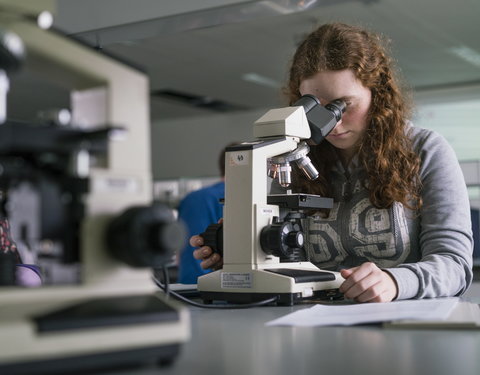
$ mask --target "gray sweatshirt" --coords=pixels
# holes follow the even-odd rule
[[[328,218],[310,217],[305,223],[307,256],[320,268],[334,270],[357,266],[368,261],[373,262],[393,276],[398,286],[398,299],[456,296],[463,294],[471,283],[473,243],[468,195],[463,175],[454,152],[443,137],[431,130],[409,127],[415,150],[421,158],[420,176],[423,186],[422,192],[423,206],[417,215],[398,202],[389,209],[377,209],[370,203],[368,191],[363,187],[361,181],[365,179],[365,172],[354,158],[346,171],[339,161],[332,172],[334,206]]]

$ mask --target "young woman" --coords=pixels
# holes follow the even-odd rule
[[[322,176],[314,181],[308,181],[299,176],[294,179],[296,191],[334,197],[334,207],[328,212],[319,212],[309,217],[304,224],[306,235],[306,250],[310,260],[320,268],[340,271],[345,280],[339,289],[346,297],[361,302],[385,302],[397,299],[424,298],[461,295],[471,284],[473,246],[468,195],[462,173],[453,150],[441,136],[431,131],[414,127],[408,120],[410,114],[408,104],[394,75],[391,60],[379,36],[361,28],[337,23],[323,25],[309,35],[298,48],[293,58],[287,90],[291,104],[304,94],[315,95],[323,105],[340,98],[347,103],[347,108],[341,120],[322,144],[312,147],[309,155]],[[204,245],[194,252],[196,259],[202,259],[203,268],[220,267],[223,260]],[[193,246],[202,246],[202,238],[194,235],[190,241]]]

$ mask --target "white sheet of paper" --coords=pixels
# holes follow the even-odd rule
[[[417,320],[434,320],[439,321],[447,319],[459,300],[458,298],[440,298],[438,299],[409,300],[386,303],[373,303],[338,305],[330,305],[318,304],[312,307],[294,312],[266,323],[267,326],[278,326],[276,325],[306,327],[336,325],[351,325],[367,323],[383,322],[406,319]]]

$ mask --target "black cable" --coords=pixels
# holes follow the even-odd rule
[[[152,278],[156,285],[165,292],[167,296],[171,295],[175,298],[190,305],[197,307],[205,308],[218,309],[241,309],[264,306],[279,301],[277,296],[264,300],[253,303],[245,304],[234,304],[218,305],[210,304],[198,303],[187,298],[171,290],[168,285],[169,281],[168,272],[167,267],[162,267],[165,284],[163,283],[154,276]]]
[[[164,266],[163,268],[162,266],[162,271],[164,282],[164,286],[165,288],[163,289],[167,296],[170,294],[169,285],[170,283],[169,278],[169,274],[168,270],[166,266]],[[158,283],[157,285],[159,285]]]

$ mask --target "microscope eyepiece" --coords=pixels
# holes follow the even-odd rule
[[[339,99],[332,101],[323,107],[318,99],[314,95],[306,94],[294,103],[294,106],[299,106],[303,107],[311,133],[310,142],[315,145],[321,143],[333,129],[340,120],[346,108],[346,104],[343,100]],[[274,157],[269,160],[268,169],[268,173],[269,177],[278,179],[279,184],[284,187],[288,187],[291,182],[291,169],[290,162],[295,162],[298,167],[302,170],[306,177],[312,180],[318,178],[319,173],[308,156],[310,149],[306,142],[302,142],[297,149],[291,152]]]
[[[346,103],[342,100],[341,99],[337,99],[325,105],[325,108],[331,111],[334,115],[337,122],[341,119],[342,115],[345,111],[346,107]]]
[[[321,105],[319,99],[312,95],[308,94],[301,97],[294,105],[297,106],[303,106],[311,132],[311,136],[310,140],[317,145],[322,142],[325,138],[333,129],[340,120],[346,107],[346,103],[343,100],[339,99],[333,101],[324,106]]]
[[[305,94],[307,95],[304,95],[293,104],[293,106],[303,106],[305,113],[307,113],[317,105],[321,105],[319,99],[313,95],[309,94]]]
[[[304,95],[293,104],[295,106],[303,106],[306,114],[308,114],[313,108],[317,106],[321,106],[319,99],[313,95],[309,94]],[[346,103],[341,99],[337,99],[325,105],[324,108],[328,110],[333,113],[337,122],[341,119],[342,115],[345,111],[346,107]]]

